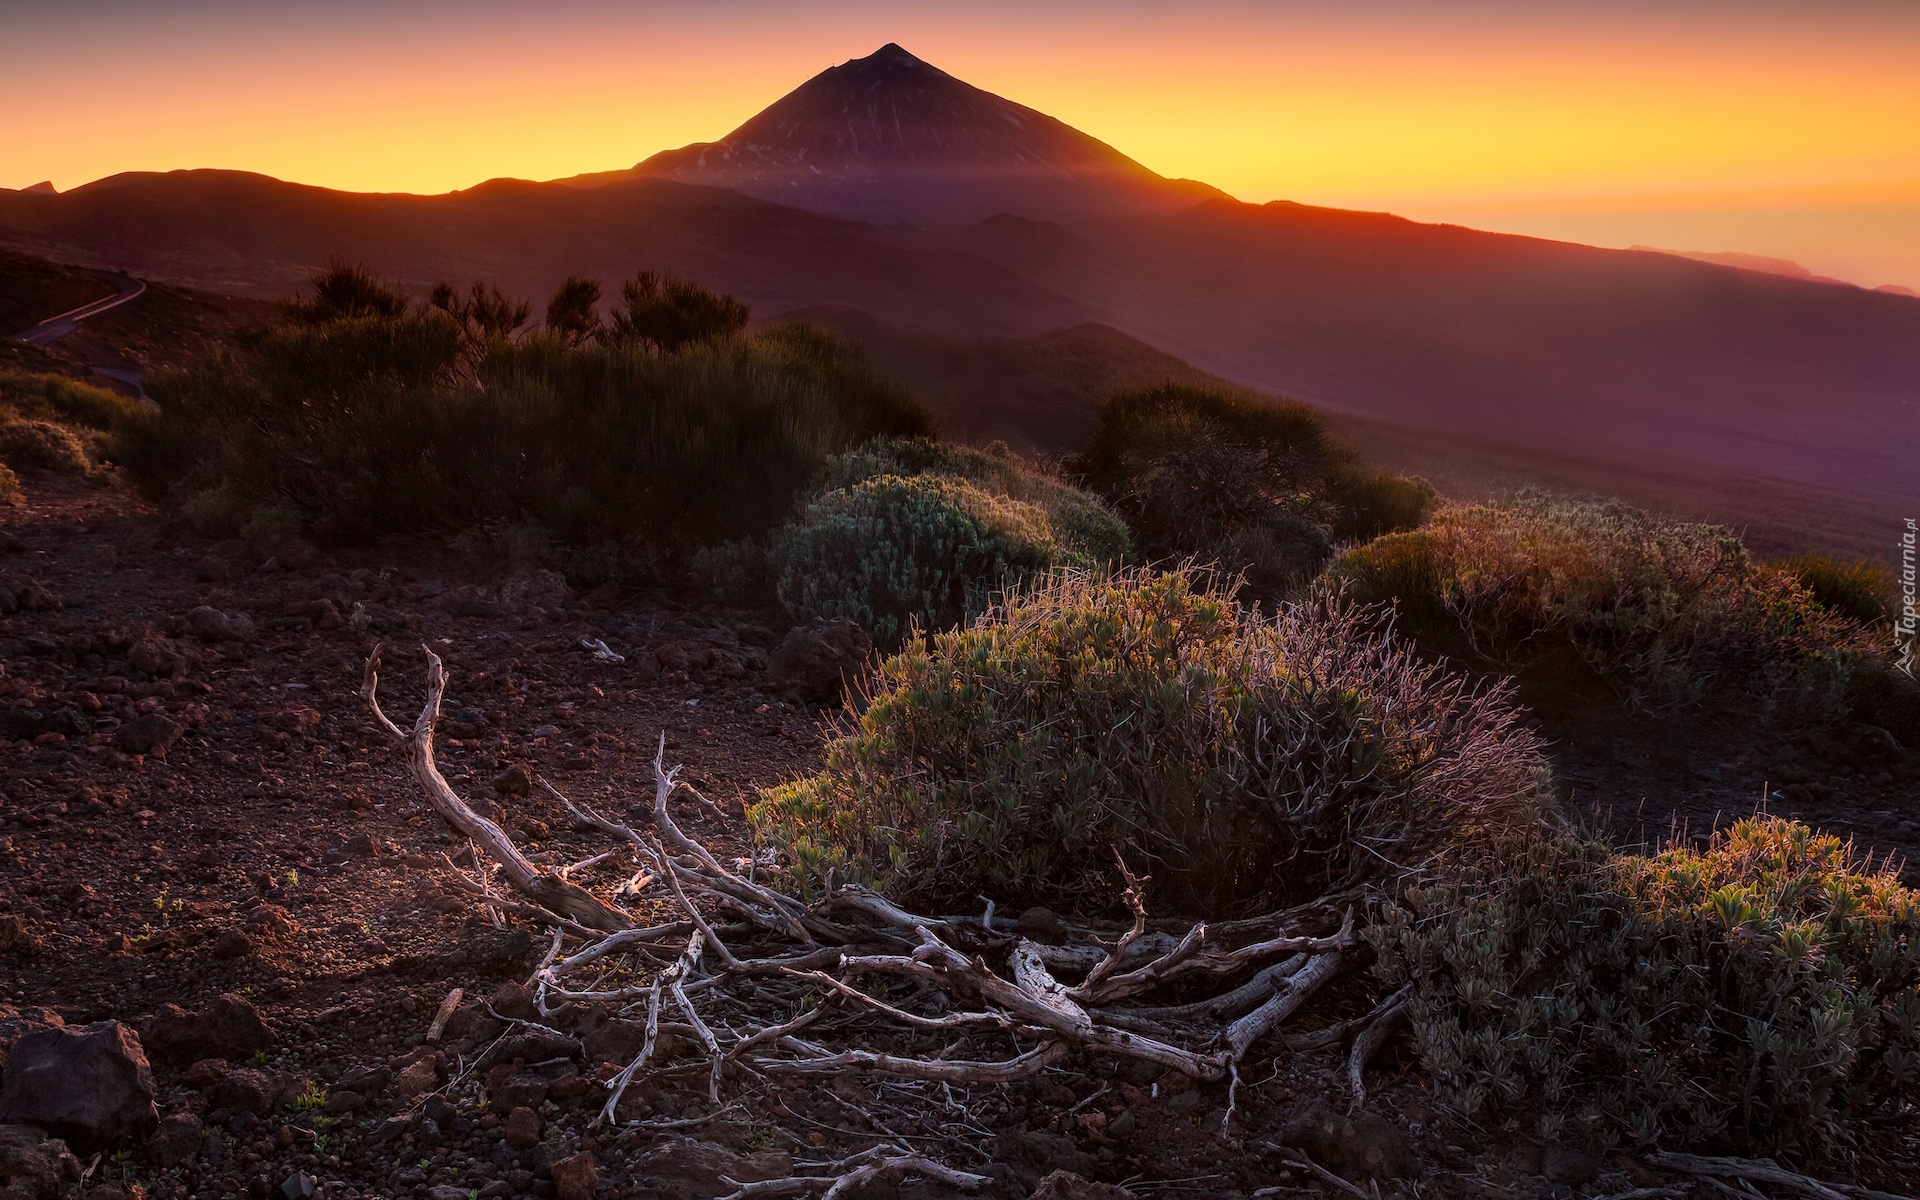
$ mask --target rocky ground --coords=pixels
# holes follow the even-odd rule
[[[545,940],[484,918],[453,880],[464,847],[431,814],[357,694],[369,649],[389,641],[388,713],[412,716],[422,674],[404,647],[427,641],[452,673],[440,759],[455,788],[486,804],[541,864],[576,863],[606,848],[527,783],[536,771],[602,810],[644,820],[656,738],[712,805],[688,805],[681,822],[720,853],[750,855],[742,805],[760,788],[808,769],[829,720],[802,697],[845,646],[797,643],[767,614],[707,612],[659,596],[569,595],[555,576],[480,561],[428,540],[323,555],[303,544],[212,543],[162,519],[116,484],[31,478],[26,504],[5,512],[0,580],[0,1045],[13,1045],[12,1076],[48,1055],[36,1114],[0,1097],[0,1122],[35,1120],[65,1136],[75,1154],[30,1126],[0,1124],[0,1196],[310,1197],[713,1196],[889,1142],[989,1176],[997,1194],[1084,1197],[1193,1192],[1235,1197],[1344,1192],[1290,1159],[1303,1151],[1370,1195],[1600,1195],[1660,1184],[1642,1165],[1469,1133],[1443,1123],[1398,1046],[1378,1059],[1367,1113],[1345,1118],[1339,1055],[1269,1049],[1228,1121],[1226,1089],[1105,1062],[1070,1063],[1022,1084],[943,1088],[846,1079],[829,1086],[730,1079],[723,1107],[709,1103],[701,1067],[628,1092],[615,1126],[593,1126],[608,1078],[637,1051],[640,1025],[611,1006],[580,1005],[541,1026],[524,985]],[[1762,783],[1800,771],[1794,811],[1881,849],[1920,850],[1911,819],[1915,756],[1864,733],[1794,747],[1735,740],[1707,751],[1609,719],[1602,735],[1560,741],[1576,797],[1615,817],[1630,803],[1640,823],[1750,810]],[[1318,1004],[1320,1022],[1364,1012],[1374,997],[1354,976]],[[862,1196],[953,1194],[913,1176],[866,1184]],[[429,1034],[453,990],[464,997]],[[1678,773],[1686,792],[1655,791]]]

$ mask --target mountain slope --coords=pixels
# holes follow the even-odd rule
[[[1225,194],[1207,185],[1161,177],[1117,150],[1051,117],[972,86],[889,44],[873,54],[823,71],[720,140],[659,153],[634,168],[636,174],[729,188],[752,196],[813,211],[863,220],[941,225],[970,223],[1000,212],[1053,216],[1170,211]]]
[[[1086,386],[1056,387],[1037,354],[1084,362],[1104,333],[989,347],[983,339],[1028,339],[1099,324],[1130,340],[1099,352],[1136,363],[1114,379],[1162,369],[1150,353],[1170,354],[1207,373],[1339,411],[1502,448],[1501,455],[1570,454],[1604,466],[1659,455],[1662,474],[1780,481],[1850,497],[1874,511],[1900,511],[1920,448],[1920,300],[1703,263],[1662,253],[1615,251],[1408,221],[1385,214],[1192,198],[1094,140],[963,84],[904,54],[884,52],[819,76],[722,142],[654,159],[649,170],[816,189],[796,200],[864,196],[880,207],[940,195],[1021,201],[973,225],[945,230],[857,222],[643,173],[544,184],[499,180],[445,196],[357,195],[217,171],[122,175],[61,194],[0,193],[0,245],[211,290],[272,297],[339,257],[416,288],[483,277],[538,303],[569,273],[615,282],[641,268],[665,268],[742,297],[760,314],[831,308],[911,372],[947,371],[1002,395],[972,408],[981,430],[1048,447],[1073,439],[1087,422]],[[1044,219],[1060,196],[1148,199]],[[1014,166],[1015,190],[968,191],[968,179],[1002,186],[994,164]]]

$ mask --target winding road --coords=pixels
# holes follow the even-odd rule
[[[14,335],[17,340],[43,347],[73,332],[81,321],[97,316],[138,298],[147,290],[147,283],[117,272],[94,272],[103,280],[113,283],[118,289],[116,294],[49,318],[30,328]]]

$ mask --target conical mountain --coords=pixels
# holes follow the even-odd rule
[[[969,223],[1000,213],[1039,218],[1174,211],[1225,194],[1205,184],[1162,177],[1106,144],[1058,120],[963,82],[890,43],[874,53],[829,69],[814,77],[717,142],[699,143],[653,156],[635,168],[638,174],[730,188],[755,197],[813,211],[863,220],[938,225]]]

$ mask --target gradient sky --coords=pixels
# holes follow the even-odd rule
[[[50,180],[63,189],[120,171],[220,166],[346,189],[439,192],[498,176],[545,178],[630,165],[656,150],[718,137],[815,72],[893,41],[972,83],[1058,116],[1165,174],[1203,179],[1247,200],[1294,199],[1590,242],[1777,255],[1839,278],[1920,288],[1920,2],[1754,0],[1579,3],[1533,0],[1099,4],[1041,0],[980,4],[659,2],[450,3],[439,0],[70,0],[56,5],[0,0],[0,187]]]

